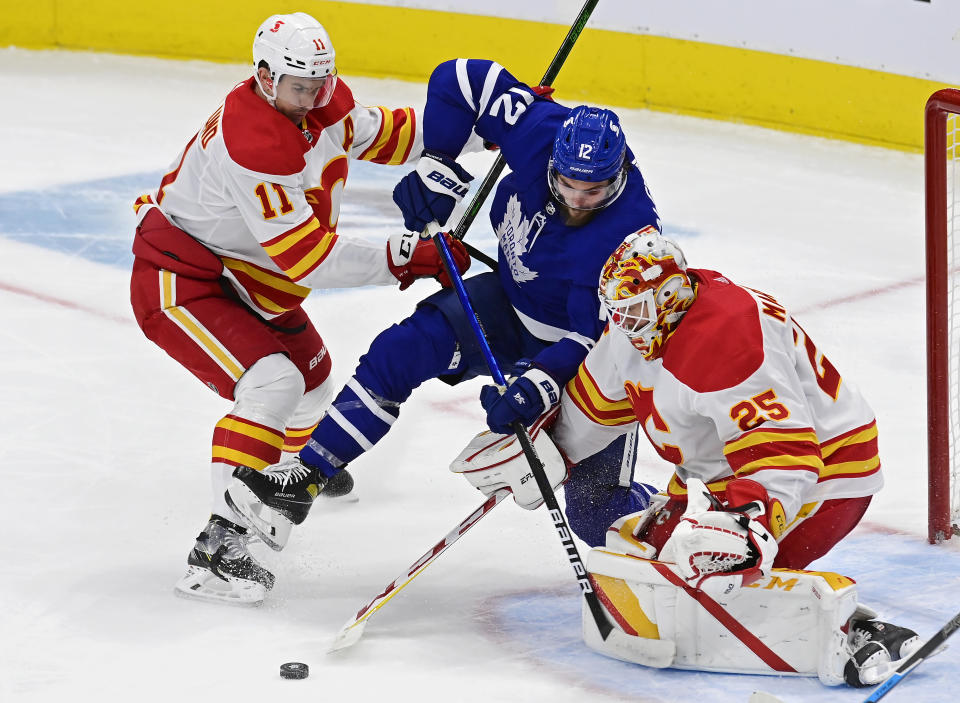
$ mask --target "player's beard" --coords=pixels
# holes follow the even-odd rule
[[[565,225],[575,227],[582,227],[589,223],[600,210],[577,210],[558,203],[558,209]]]

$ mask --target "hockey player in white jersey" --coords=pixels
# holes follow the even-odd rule
[[[598,290],[609,327],[566,388],[552,436],[569,461],[579,461],[638,424],[657,453],[677,468],[667,490],[646,511],[621,518],[609,529],[606,548],[593,550],[586,561],[608,611],[624,631],[647,638],[643,655],[607,651],[612,655],[653,665],[762,673],[808,673],[831,683],[876,684],[892,662],[909,655],[920,645],[913,631],[871,619],[872,613],[856,604],[852,580],[792,571],[796,596],[814,579],[806,602],[788,606],[782,587],[789,578],[771,569],[801,570],[828,551],[857,525],[882,483],[875,416],[862,395],[845,380],[785,307],[769,295],[741,286],[716,271],[688,268],[681,250],[650,227],[629,236],[605,263]],[[831,610],[800,632],[802,614],[820,610]],[[587,642],[604,652],[605,643],[588,630]],[[730,628],[709,642],[696,639],[711,637],[719,622]],[[782,606],[781,620],[768,616]],[[786,615],[795,606],[797,622]]]
[[[155,191],[138,199],[131,296],[136,319],[146,335],[217,394],[233,402],[232,410],[215,425],[212,443],[213,512],[188,558],[188,572],[175,587],[180,595],[257,605],[275,580],[247,551],[248,535],[223,497],[226,485],[238,465],[260,471],[302,448],[329,401],[330,353],[300,305],[313,288],[396,284],[405,289],[416,277],[445,276],[433,243],[404,232],[377,246],[338,235],[337,222],[350,158],[397,165],[420,156],[423,132],[412,108],[362,107],[337,73],[334,48],[323,26],[307,14],[271,15],[256,31],[253,46],[254,75],[234,88],[192,138]],[[346,473],[327,492],[349,492],[353,481]],[[452,242],[461,269],[470,262],[460,242]]]

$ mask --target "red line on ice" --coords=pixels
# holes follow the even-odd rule
[[[0,290],[35,299],[40,301],[83,312],[104,319],[124,324],[128,324],[134,321],[131,318],[115,315],[65,299],[59,298],[35,291],[2,282],[0,282]]]
[[[877,295],[882,295],[893,292],[916,285],[921,284],[925,281],[925,275],[912,278],[838,298],[808,305],[795,311],[799,314],[802,314],[813,311],[861,301]]]

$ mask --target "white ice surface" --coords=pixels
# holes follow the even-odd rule
[[[431,381],[415,393],[389,437],[353,465],[361,501],[353,506],[320,505],[283,554],[263,555],[278,583],[261,609],[234,609],[175,599],[171,588],[209,511],[207,460],[212,427],[229,407],[143,338],[131,317],[127,287],[133,199],[156,180],[246,67],[72,53],[0,51],[0,369],[0,525],[0,701],[125,700],[155,701],[258,700],[541,701],[745,701],[754,688],[772,691],[789,701],[863,700],[863,691],[827,690],[814,681],[646,670],[593,655],[580,642],[577,587],[545,513],[522,511],[507,500],[372,619],[362,642],[337,656],[325,655],[327,644],[344,621],[480,503],[479,495],[445,467],[482,424],[477,381],[453,388]],[[717,269],[786,302],[845,377],[859,384],[877,412],[887,484],[852,537],[819,565],[857,578],[863,600],[928,636],[956,611],[960,599],[960,550],[926,545],[922,181],[919,156],[708,121],[623,109],[621,117],[664,220],[695,266]],[[306,305],[332,352],[337,379],[345,379],[375,333],[408,313],[433,284],[419,283],[406,293],[372,288],[314,294]],[[403,171],[359,165],[352,170],[339,231],[382,241],[399,223],[388,193]],[[960,665],[956,647],[921,668],[890,694],[890,700],[943,701]],[[348,78],[361,102],[396,106],[423,103],[423,85]],[[292,659],[312,666],[307,681],[280,681],[277,667]],[[647,451],[639,463],[645,479],[662,484],[670,471]],[[468,240],[492,253],[494,239],[483,215]],[[489,159],[484,153],[468,160],[478,175]]]

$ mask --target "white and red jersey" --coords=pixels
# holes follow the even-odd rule
[[[573,462],[596,453],[638,421],[659,455],[676,466],[676,473],[667,490],[673,496],[685,495],[685,480],[694,475],[715,491],[721,491],[734,477],[748,477],[764,486],[770,497],[781,501],[787,521],[793,520],[804,505],[830,499],[870,496],[882,487],[875,416],[861,394],[844,379],[785,308],[769,295],[738,286],[715,271],[688,269],[697,286],[697,298],[666,343],[661,358],[647,361],[620,330],[608,329],[567,386],[553,438]]]
[[[256,94],[253,77],[235,87],[180,154],[154,196],[143,196],[135,207],[142,218],[147,204],[159,206],[168,219],[222,258],[225,274],[244,301],[266,319],[296,308],[313,288],[396,283],[387,266],[386,243],[378,245],[338,237],[336,230],[343,190],[351,157],[386,164],[400,164],[420,156],[423,134],[412,107],[394,110],[357,105],[348,86],[341,79],[329,104],[309,111],[300,125],[295,125]]]

